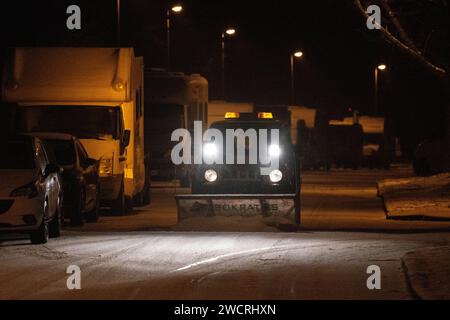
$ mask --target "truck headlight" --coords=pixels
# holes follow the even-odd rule
[[[209,182],[214,182],[216,181],[218,176],[216,171],[212,169],[208,169],[207,171],[206,169],[204,176],[206,181],[207,180]]]
[[[274,145],[270,145],[268,150],[270,158],[275,158],[280,156],[281,152],[279,145],[272,144]]]
[[[113,174],[113,159],[111,158],[102,158],[101,160],[100,158],[99,169],[99,174],[102,176],[112,176]]]
[[[281,171],[277,169],[272,171],[271,171],[269,175],[270,181],[276,183],[280,181],[281,181],[283,176]]]
[[[203,152],[205,156],[209,157],[213,157],[217,155],[217,146],[215,144],[211,143],[208,143],[204,145]]]

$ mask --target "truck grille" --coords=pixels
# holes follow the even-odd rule
[[[260,169],[258,166],[238,165],[232,165],[223,172],[223,180],[226,181],[259,181],[261,176],[260,173]]]

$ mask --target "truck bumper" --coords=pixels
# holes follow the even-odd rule
[[[123,175],[115,175],[111,176],[105,177],[100,177],[100,187],[101,191],[100,192],[100,198],[102,202],[109,202],[113,201],[117,199],[121,188],[123,179]]]
[[[298,195],[292,194],[198,194],[194,195],[175,195],[178,212],[178,222],[190,218],[196,218],[201,217],[206,218],[218,216],[227,217],[239,216],[240,217],[252,217],[259,216],[264,218],[275,217],[281,218],[290,224],[300,226],[300,200]]]

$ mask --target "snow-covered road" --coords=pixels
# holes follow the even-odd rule
[[[177,222],[171,194],[157,193],[152,206],[125,217],[102,217],[101,222],[79,229],[64,230],[63,237],[41,246],[32,246],[25,240],[0,240],[0,299],[41,299],[45,298],[72,299],[304,299],[328,298],[351,299],[411,299],[400,259],[408,252],[420,249],[449,245],[450,233],[431,230],[448,227],[448,223],[385,221],[380,199],[376,198],[375,179],[403,172],[352,171],[305,174],[303,194],[304,207],[303,214],[305,230],[293,233],[273,232],[197,232],[171,231],[170,227]],[[369,290],[366,285],[367,269],[371,264],[381,267],[381,290]],[[69,265],[78,265],[81,270],[81,290],[68,290],[66,284],[68,277],[66,270]],[[410,232],[415,229],[427,230],[432,232]],[[332,231],[332,229],[342,229],[347,231]]]

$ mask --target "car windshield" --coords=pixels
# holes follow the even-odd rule
[[[75,149],[74,151],[74,146],[71,140],[45,140],[44,142],[46,147],[48,151],[59,166],[69,166],[74,164],[76,160]]]
[[[33,150],[31,140],[11,140],[0,142],[0,149],[2,152],[0,158],[0,169],[35,169],[35,164],[33,154]]]
[[[110,137],[117,138],[118,134],[118,123],[120,108],[115,107],[93,106],[30,106],[28,107],[22,107],[19,112],[18,121],[18,127],[21,132],[57,132],[70,134],[82,138],[97,138]]]

